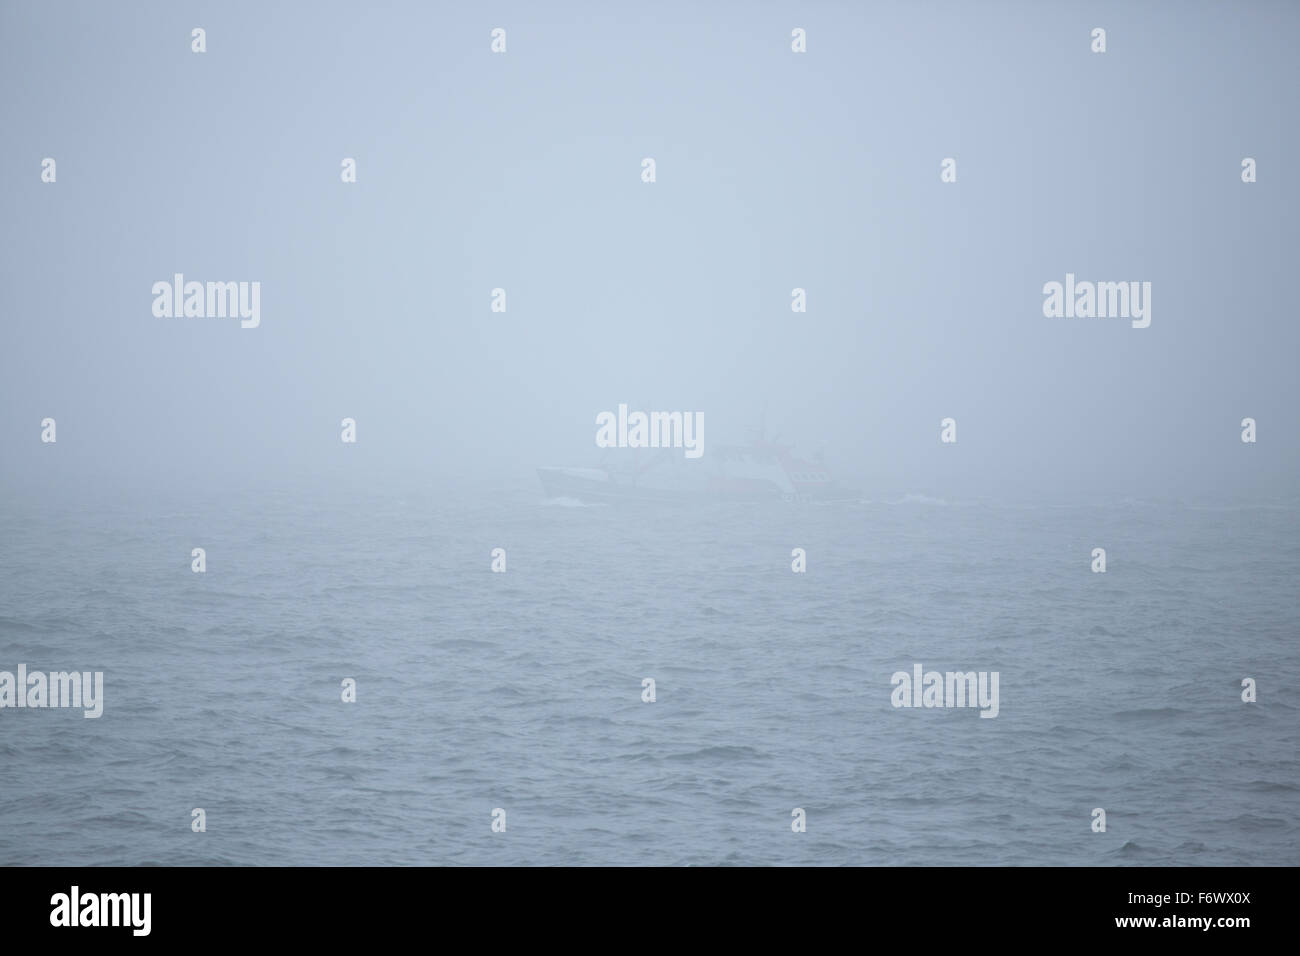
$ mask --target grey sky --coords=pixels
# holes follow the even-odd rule
[[[1298,326],[1289,304],[1295,257],[1299,7],[1287,3],[1001,4],[463,4],[6,4],[0,5],[0,262],[0,483],[26,487],[291,483],[322,474],[531,481],[535,465],[589,463],[598,411],[630,406],[704,412],[711,442],[744,438],[760,419],[807,453],[818,450],[866,494],[1212,496],[1295,493]],[[153,318],[151,285],[179,271],[189,279],[261,281],[262,326],[246,331],[230,320]],[[1120,319],[1045,319],[1041,287],[1070,271],[1081,279],[1151,281],[1152,326],[1136,330]],[[939,444],[939,421],[957,418],[958,445]],[[58,446],[40,444],[43,417],[58,419]],[[340,419],[358,420],[358,445],[339,442]],[[1244,416],[1258,419],[1258,444],[1238,440]],[[340,183],[342,158],[357,158],[359,182]],[[790,52],[791,28],[807,29],[808,53]],[[808,313],[790,312],[793,287],[808,289]],[[957,158],[958,183],[939,182],[943,158]],[[507,29],[508,53],[492,55],[489,32]],[[1109,52],[1092,54],[1089,32],[1105,27]],[[1241,183],[1240,160],[1257,159],[1258,183]],[[508,312],[489,312],[492,288],[507,289]],[[189,52],[194,26],[206,28],[208,53]],[[57,159],[57,184],[39,180],[45,156]],[[657,183],[639,181],[645,156],[657,160]]]

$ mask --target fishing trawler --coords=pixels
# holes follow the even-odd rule
[[[546,497],[556,499],[573,499],[584,503],[657,502],[708,500],[737,501],[808,501],[857,500],[859,493],[832,480],[819,454],[810,461],[794,457],[793,446],[760,436],[746,445],[711,445],[706,456],[690,460],[674,449],[636,448],[604,449],[604,456],[595,467],[543,467],[536,469]]]

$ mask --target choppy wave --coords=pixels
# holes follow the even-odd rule
[[[216,541],[203,576],[176,559],[175,521],[143,508],[70,515],[56,526],[0,515],[11,531],[0,544],[0,664],[105,670],[105,717],[35,710],[0,712],[0,864],[624,863],[655,847],[655,860],[688,864],[863,863],[1059,865],[1300,864],[1300,731],[1293,688],[1300,687],[1295,625],[1300,529],[1295,512],[1144,507],[1139,531],[1131,509],[964,506],[919,494],[871,507],[614,509],[583,517],[571,498],[539,503],[535,492],[510,499],[252,497],[183,511],[188,534]],[[891,675],[918,662],[936,670],[999,670],[1000,715],[891,707]],[[508,810],[510,841],[491,841],[491,808]],[[788,839],[792,808],[807,810],[807,839]],[[191,808],[206,808],[209,831],[196,841],[189,830]],[[1093,543],[1108,547],[1108,573],[1090,573]],[[494,547],[508,549],[508,573],[490,573]],[[1259,701],[1241,702],[1241,678],[1257,678]],[[807,572],[791,574],[791,548],[807,549]],[[1089,832],[1092,809],[1108,811],[1107,833]],[[357,704],[341,702],[341,681],[356,679]],[[655,702],[642,701],[644,678],[655,679]]]

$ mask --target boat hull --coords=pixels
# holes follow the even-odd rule
[[[584,468],[544,467],[536,469],[546,497],[554,499],[566,498],[592,504],[611,504],[635,502],[734,501],[738,502],[851,500],[859,497],[856,492],[830,485],[818,489],[799,488],[761,477],[713,476],[676,484],[659,484],[600,469]]]

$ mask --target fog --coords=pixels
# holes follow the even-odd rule
[[[1042,4],[672,4],[606,9],[600,4],[139,4],[6,4],[0,8],[0,243],[0,482],[13,494],[358,483],[536,485],[536,466],[590,464],[598,414],[618,407],[702,412],[709,442],[744,441],[760,427],[826,462],[866,495],[1075,499],[1096,495],[1230,499],[1295,494],[1300,468],[1295,439],[1297,328],[1290,301],[1295,252],[1299,8],[1288,4],[1092,4],[1086,13]],[[1045,318],[1043,286],[1070,273],[1082,280],[1151,282],[1151,326],[1135,329],[1126,318]],[[188,280],[261,282],[260,326],[244,329],[236,318],[156,318],[151,287],[180,273]],[[940,420],[956,419],[958,442],[940,443]],[[357,444],[340,442],[341,419],[355,419]],[[507,30],[507,53],[490,51],[492,28]],[[1090,51],[1092,28],[1107,29],[1107,52]],[[791,52],[792,28],[807,30],[807,53]],[[1244,417],[1258,421],[1258,442],[1240,441]],[[1258,182],[1242,183],[1242,158],[1257,160]],[[191,53],[192,28],[206,29],[206,53]],[[956,159],[957,182],[940,182],[941,161]],[[40,441],[44,418],[57,420],[57,443]],[[356,159],[357,182],[341,182],[343,159]],[[807,312],[792,312],[792,289],[806,289]],[[41,181],[43,158],[57,160],[56,182]],[[495,288],[506,289],[506,312],[491,311]],[[656,181],[641,181],[645,157],[655,159]]]

